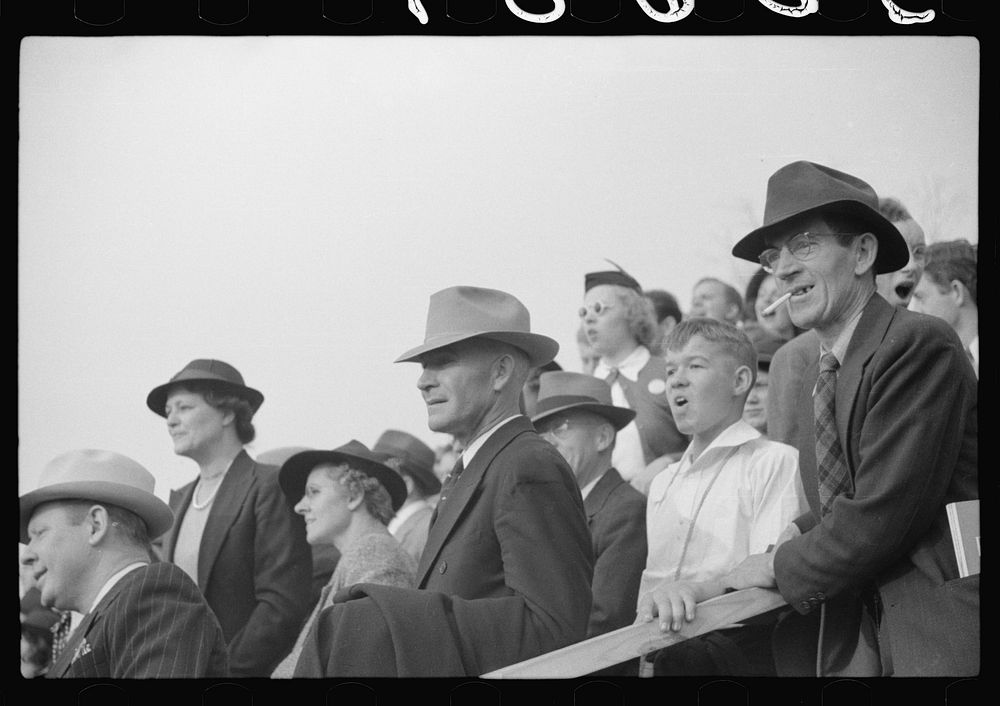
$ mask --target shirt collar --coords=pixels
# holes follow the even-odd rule
[[[584,500],[587,496],[604,476],[608,471],[604,471],[606,472],[601,474],[586,484],[581,490],[581,494]]]
[[[643,345],[640,345],[631,353],[616,367],[620,374],[633,381],[637,380],[640,372],[650,359],[651,355],[647,347]],[[610,374],[612,368],[602,359],[597,365],[594,372],[594,376],[604,379]]]
[[[463,452],[461,456],[464,468],[468,468],[476,454],[489,438],[503,425],[515,418],[524,415],[514,414],[504,419],[476,438]]]
[[[864,311],[868,303],[867,301],[852,317],[847,323],[833,344],[829,351],[825,350],[821,344],[820,349],[820,356],[828,352],[832,352],[840,365],[844,362],[850,341]]]
[[[425,507],[429,507],[429,503],[424,499],[420,498],[400,509],[393,517],[388,524],[387,529],[391,533],[405,522],[410,517],[418,511]]]
[[[683,470],[689,470],[705,458],[713,455],[716,450],[730,449],[762,436],[756,429],[741,419],[726,428],[706,447],[695,461],[691,461],[691,445],[686,449],[681,460]]]
[[[114,574],[107,580],[98,593],[88,612],[92,612],[96,607],[100,601],[110,590],[116,583],[128,573],[143,566],[147,566],[149,562],[143,562],[141,561],[130,564]]]

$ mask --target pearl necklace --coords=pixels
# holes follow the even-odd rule
[[[197,503],[197,493],[204,479],[200,478],[199,479],[193,494],[192,493],[191,506],[197,510],[203,510],[211,504],[218,490],[221,485],[221,481],[217,483],[208,498],[201,503]],[[217,477],[223,477],[225,473],[220,473]]]

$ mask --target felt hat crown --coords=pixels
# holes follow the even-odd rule
[[[20,497],[20,527],[21,541],[27,544],[27,525],[36,507],[50,501],[79,499],[112,504],[135,513],[145,522],[150,540],[157,538],[172,526],[174,518],[169,506],[154,494],[155,480],[150,472],[134,460],[112,451],[86,449],[67,452],[50,461],[42,471],[37,489]]]
[[[165,407],[169,389],[174,385],[186,382],[199,382],[208,383],[244,398],[248,401],[254,414],[258,410],[264,399],[263,394],[256,390],[245,385],[243,378],[236,368],[220,360],[208,359],[198,359],[190,362],[167,382],[154,388],[147,396],[147,405],[152,411],[161,416],[166,417]]]
[[[413,478],[424,495],[434,495],[441,491],[441,483],[433,471],[435,456],[433,450],[418,438],[406,432],[389,429],[380,436],[372,448],[372,452],[385,454],[389,457],[398,459],[402,470]]]
[[[555,339],[530,332],[530,315],[526,307],[512,295],[498,290],[467,286],[457,286],[442,290],[431,295],[423,344],[406,351],[395,362],[414,361],[427,352],[473,338],[485,338],[509,344],[525,352],[529,357],[529,366],[540,366],[554,359],[559,347]]]
[[[560,412],[575,410],[591,412],[607,419],[619,431],[637,415],[635,411],[627,408],[615,406],[612,400],[610,387],[604,380],[585,374],[563,371],[544,372],[540,378],[540,385],[536,410],[531,422],[535,423]]]
[[[906,265],[909,260],[908,245],[899,230],[878,211],[878,196],[870,185],[854,176],[822,165],[806,161],[797,161],[783,167],[774,173],[768,181],[763,225],[739,240],[731,251],[734,256],[757,263],[762,252],[769,247],[765,239],[771,236],[779,236],[797,221],[807,217],[828,213],[856,217],[878,240],[878,249],[874,266],[876,275],[895,271]]]
[[[346,464],[352,469],[360,471],[378,480],[389,494],[393,510],[399,510],[406,498],[407,493],[405,484],[398,473],[384,464],[380,458],[359,441],[353,440],[333,450],[307,450],[292,455],[282,465],[279,471],[279,484],[289,503],[293,506],[302,498],[309,473],[319,464]]]

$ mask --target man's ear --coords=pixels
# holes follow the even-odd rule
[[[493,367],[493,387],[494,391],[499,392],[505,388],[510,381],[514,374],[515,368],[515,363],[514,356],[509,353],[503,353],[495,361]]]
[[[952,293],[955,298],[957,307],[962,306],[971,299],[969,292],[965,285],[958,280],[952,280],[950,284]]]
[[[749,391],[753,384],[753,374],[749,366],[743,365],[739,365],[734,372],[734,396],[741,396],[749,393]]]
[[[90,534],[88,538],[88,543],[93,546],[97,545],[107,534],[110,528],[110,519],[108,516],[106,508],[100,505],[93,505],[88,509],[85,521],[90,527]]]
[[[613,425],[609,422],[604,422],[597,426],[596,431],[596,438],[595,438],[597,449],[601,453],[611,446],[615,439],[616,432]]]
[[[860,275],[874,268],[874,264],[877,257],[878,247],[878,241],[874,234],[867,232],[855,239],[856,255],[855,274]]]

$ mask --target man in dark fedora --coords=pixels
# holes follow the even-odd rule
[[[49,677],[135,679],[228,677],[227,649],[219,623],[194,582],[180,569],[169,563],[150,563],[150,540],[169,530],[174,518],[168,506],[153,494],[155,478],[134,460],[110,451],[78,450],[57,457],[44,468],[38,488],[20,497],[20,535],[27,545],[22,562],[30,568],[43,606],[83,613],[84,618],[45,676]]]
[[[542,373],[536,412],[532,419],[538,433],[553,445],[568,462],[581,489],[595,557],[592,587],[593,602],[587,632],[588,638],[632,624],[635,620],[640,578],[646,562],[646,497],[626,482],[612,466],[611,458],[617,432],[635,418],[635,410],[612,405],[610,387],[603,380],[580,373],[557,371]]]
[[[176,517],[175,525],[163,536],[161,557],[185,570],[196,582],[218,618],[228,643],[232,675],[239,677],[267,677],[291,647],[310,608],[312,559],[303,524],[286,502],[278,483],[278,469],[255,461],[244,448],[256,437],[253,419],[265,396],[246,384],[237,368],[218,359],[195,359],[146,395],[149,410],[164,418],[175,454],[194,460],[198,468],[198,478],[170,494],[170,506]]]
[[[385,464],[393,468],[401,475],[407,490],[406,499],[388,525],[388,530],[414,559],[418,561],[426,543],[430,520],[434,509],[427,499],[438,494],[442,484],[433,472],[435,457],[433,450],[418,438],[406,432],[390,429],[382,433],[372,448],[372,452],[385,456]]]
[[[976,378],[956,334],[940,321],[892,306],[876,293],[876,275],[897,270],[911,259],[907,244],[897,228],[878,212],[878,198],[873,188],[859,178],[822,165],[801,161],[780,168],[768,181],[764,224],[734,245],[733,255],[764,265],[791,296],[788,305],[793,324],[813,331],[820,358],[805,364],[799,388],[770,402],[815,423],[801,423],[792,442],[799,449],[801,474],[812,511],[790,524],[773,553],[751,556],[740,566],[735,587],[776,585],[793,609],[777,626],[774,650],[780,674],[954,676],[979,673],[979,576],[960,578],[946,511],[947,503],[978,498]],[[785,374],[772,363],[772,378]]]

